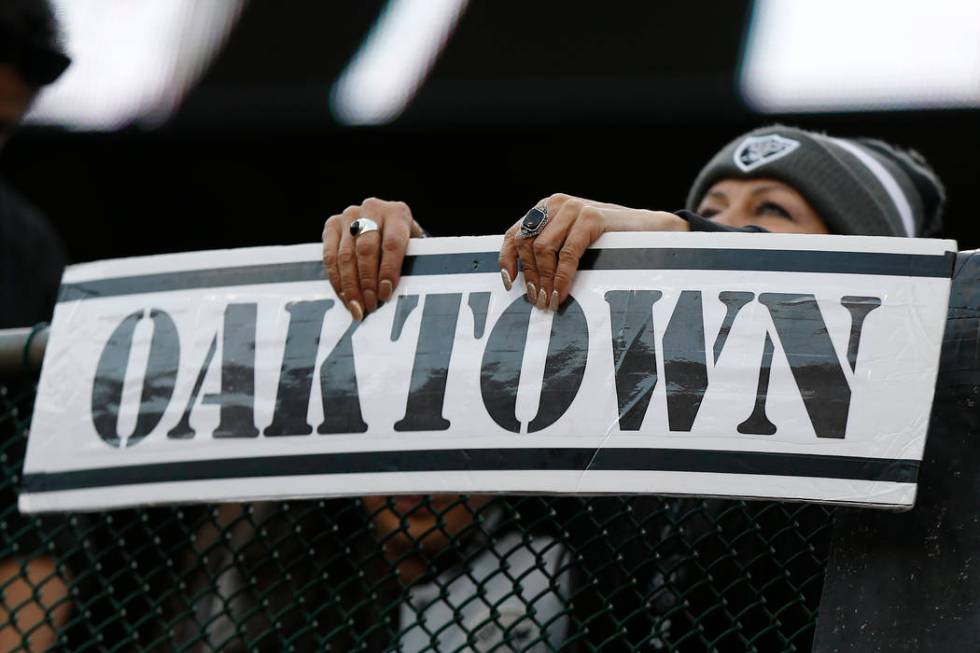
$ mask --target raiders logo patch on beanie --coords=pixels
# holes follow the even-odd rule
[[[744,139],[734,152],[734,163],[745,173],[789,154],[801,145],[798,141],[783,137],[777,134],[762,136],[751,136]]]

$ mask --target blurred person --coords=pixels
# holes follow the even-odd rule
[[[45,650],[53,646],[58,632],[70,613],[66,572],[55,559],[45,554],[41,538],[16,512],[14,495],[6,492],[1,496],[7,533],[20,533],[16,541],[5,541],[0,549],[0,650]],[[0,179],[0,328],[29,326],[50,319],[65,262],[64,247],[50,224],[40,211]],[[59,29],[50,5],[45,0],[4,0],[0,5],[0,150],[10,137],[42,87],[55,81],[70,63],[59,41]],[[19,463],[23,455],[23,443],[5,446],[5,455]],[[4,445],[12,435],[0,433]]]
[[[0,318],[0,328],[29,326],[50,319],[66,258],[63,245],[45,216],[27,200],[0,179]],[[42,87],[55,81],[70,63],[59,42],[59,28],[51,8],[46,0],[4,0],[0,5],[0,149],[7,142]]]
[[[525,651],[555,650],[566,635],[568,620],[564,596],[566,550],[550,535],[532,532],[528,515],[517,515],[505,500],[484,496],[437,495],[431,496],[368,497],[352,500],[222,505],[197,531],[184,575],[188,588],[174,603],[175,622],[173,639],[160,647],[194,651],[278,651],[283,637],[289,637],[296,651],[331,649],[377,651],[492,650],[508,641]]]
[[[743,650],[747,647],[807,648],[821,588],[832,513],[818,504],[643,497],[594,499],[584,511],[580,500],[562,500],[573,558],[584,561],[573,568],[576,618],[589,621],[589,633],[572,646],[588,651],[601,644],[624,650]],[[612,231],[727,231],[915,237],[933,235],[940,228],[945,191],[937,175],[919,154],[872,139],[843,139],[778,125],[746,132],[723,147],[699,173],[688,194],[685,210],[674,213],[636,209],[557,193],[543,200],[506,231],[500,257],[502,282],[509,291],[518,278],[518,260],[528,301],[541,309],[557,310],[569,297],[580,258],[601,234]],[[383,286],[385,299],[391,298],[413,220],[407,205],[371,199],[330,218],[323,229],[324,260],[332,286],[348,304],[355,319],[364,318],[355,302]],[[377,225],[377,233],[363,233],[353,221],[366,219]],[[634,519],[614,519],[625,511]],[[621,564],[603,564],[616,557]]]
[[[487,496],[434,495],[430,496],[366,496],[360,500],[370,515],[386,560],[396,568],[400,581],[410,587],[409,599],[400,605],[400,633],[397,648],[405,653],[429,650],[493,650],[512,646],[529,652],[557,650],[566,637],[569,619],[566,614],[568,553],[564,546],[550,536],[530,534],[504,527],[506,511]],[[464,547],[454,540],[463,537]]]

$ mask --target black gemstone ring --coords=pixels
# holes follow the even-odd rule
[[[548,221],[548,215],[546,206],[531,208],[522,220],[519,235],[520,238],[532,238],[541,233]]]
[[[355,237],[371,231],[379,231],[379,225],[374,221],[369,218],[360,218],[354,221],[349,225],[350,234]]]

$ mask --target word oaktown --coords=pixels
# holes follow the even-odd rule
[[[949,292],[953,244],[947,241],[753,234],[610,234],[585,256],[571,297],[556,314],[534,309],[517,287],[508,293],[498,282],[498,237],[429,239],[412,244],[394,301],[356,323],[323,278],[316,246],[261,248],[128,259],[75,266],[66,273],[42,373],[27,455],[22,510],[90,509],[156,503],[418,492],[658,493],[822,501],[897,507],[912,506],[933,394]]]

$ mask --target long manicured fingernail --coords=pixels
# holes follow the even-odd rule
[[[369,312],[377,309],[377,300],[374,291],[370,290],[364,290],[363,294],[365,302],[365,306]]]
[[[547,308],[548,302],[546,291],[542,287],[539,291],[537,299],[537,307],[543,310]]]
[[[527,294],[531,303],[534,304],[536,300],[537,292],[536,288],[534,284],[528,281],[527,286]]]
[[[512,287],[512,280],[507,270],[502,268],[500,271],[504,287],[508,291],[510,291]]]
[[[363,320],[364,316],[363,308],[361,306],[356,300],[352,300],[349,304],[349,309],[351,313],[354,320],[359,321]]]
[[[559,296],[557,289],[551,293],[551,299],[548,308],[552,311],[557,311],[559,306],[558,300]]]
[[[393,286],[390,280],[381,280],[379,287],[379,297],[380,301],[385,302],[389,301],[392,295],[393,291]]]

